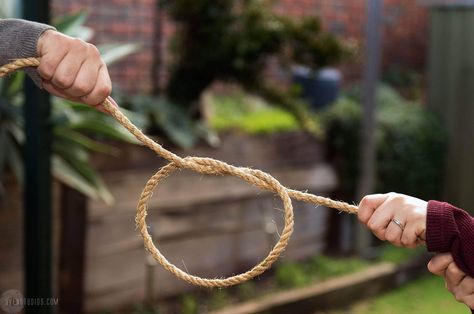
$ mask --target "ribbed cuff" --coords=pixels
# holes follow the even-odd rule
[[[449,209],[446,203],[431,200],[428,202],[427,209],[426,241],[428,251],[433,252],[449,252],[451,249],[452,234],[456,232],[456,228],[452,221],[453,221],[452,213]]]
[[[0,21],[0,60],[2,64],[8,63],[15,59],[38,56],[37,47],[37,43],[40,36],[47,30],[54,30],[55,28],[49,25],[18,19],[4,19]],[[34,69],[25,69],[25,72],[34,80],[37,85],[41,87],[41,79],[36,70]]]

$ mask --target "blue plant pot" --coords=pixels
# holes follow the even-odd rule
[[[322,109],[334,102],[338,97],[342,81],[342,75],[340,71],[336,69],[328,67],[315,71],[309,68],[301,66],[296,66],[292,68],[293,82],[301,88],[301,97],[309,103],[314,110]]]

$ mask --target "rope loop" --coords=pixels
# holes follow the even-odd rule
[[[303,192],[286,188],[270,175],[260,170],[233,166],[221,161],[210,158],[196,157],[187,157],[183,158],[167,150],[144,134],[121,112],[110,96],[102,104],[103,108],[142,143],[163,158],[170,162],[155,173],[147,182],[138,202],[135,222],[144,242],[145,247],[155,259],[167,270],[179,278],[192,284],[207,287],[225,287],[238,284],[249,280],[261,274],[275,262],[285,249],[293,232],[294,220],[293,209],[291,199],[297,200],[336,209],[353,214],[357,213],[358,207],[350,204]],[[256,187],[275,193],[282,199],[284,210],[284,226],[279,239],[267,256],[251,269],[243,273],[223,279],[208,279],[189,274],[168,261],[155,245],[148,231],[146,220],[148,203],[156,186],[177,169],[185,169],[208,175],[229,175],[237,177]],[[26,67],[37,67],[40,63],[40,59],[36,58],[19,59],[0,67],[0,78]]]

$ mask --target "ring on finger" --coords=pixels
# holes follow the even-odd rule
[[[403,232],[405,228],[405,227],[403,223],[399,220],[395,218],[391,219],[391,222],[395,223]]]

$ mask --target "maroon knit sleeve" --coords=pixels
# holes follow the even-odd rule
[[[455,262],[460,269],[471,277],[474,277],[474,218],[470,216],[467,212],[460,209],[447,203],[429,200],[427,210],[426,240],[428,251],[441,253],[450,252]]]

